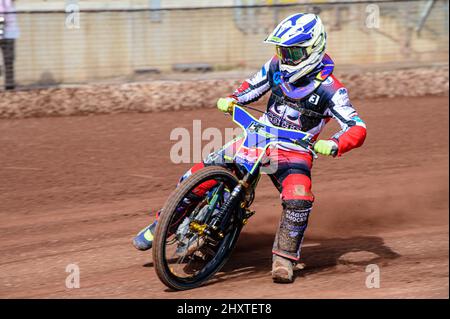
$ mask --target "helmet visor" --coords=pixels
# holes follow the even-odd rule
[[[291,66],[297,65],[303,61],[308,57],[307,48],[295,46],[291,47],[288,47],[276,46],[276,51],[277,55],[281,61],[283,63],[289,65],[293,65]]]

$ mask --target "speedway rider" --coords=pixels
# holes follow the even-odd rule
[[[285,18],[264,41],[275,45],[276,53],[254,76],[247,80],[229,97],[219,99],[217,105],[222,112],[232,112],[234,103],[248,104],[258,100],[266,93],[271,91],[266,112],[260,120],[269,124],[286,128],[300,130],[313,134],[315,141],[326,123],[332,118],[340,124],[341,130],[329,139],[319,140],[314,144],[314,150],[323,155],[340,156],[352,149],[362,145],[366,136],[366,127],[350,102],[346,88],[332,75],[334,63],[325,52],[327,37],[324,27],[319,17],[313,14],[298,13]],[[293,282],[293,267],[299,261],[301,245],[314,199],[311,189],[312,155],[304,149],[290,145],[280,145],[269,154],[277,160],[278,168],[276,173],[269,175],[280,193],[282,208],[282,216],[273,246],[272,278],[276,282]],[[156,221],[140,232],[134,239],[134,246],[140,250],[146,250],[151,248]],[[183,176],[182,180],[188,176],[209,163],[198,163]]]

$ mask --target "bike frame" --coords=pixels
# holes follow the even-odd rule
[[[255,118],[240,106],[235,104],[233,115],[233,121],[243,129],[243,134],[234,139],[215,154],[217,156],[221,156],[227,160],[231,160],[238,170],[243,172],[243,176],[240,180],[238,185],[233,189],[229,198],[220,209],[219,213],[212,221],[210,235],[214,235],[223,236],[223,227],[227,225],[232,212],[237,205],[240,205],[239,213],[239,219],[243,221],[249,217],[248,207],[250,203],[243,200],[244,194],[253,192],[259,178],[262,158],[266,153],[268,147],[283,143],[302,147],[307,151],[312,153],[314,157],[317,157],[312,148],[312,141],[313,135],[305,132],[278,127],[264,123]],[[226,151],[229,146],[234,144],[242,139],[240,146],[232,157],[227,155]]]

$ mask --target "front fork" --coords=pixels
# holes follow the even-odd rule
[[[245,198],[249,191],[252,192],[260,173],[253,174],[247,173],[244,177],[233,190],[229,198],[220,208],[217,214],[215,214],[209,226],[205,229],[205,233],[210,236],[220,239],[224,237],[225,226],[229,224],[229,221],[235,208],[238,208],[238,218],[244,225],[254,213],[248,209],[249,203]]]

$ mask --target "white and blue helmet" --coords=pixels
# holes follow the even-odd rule
[[[266,39],[265,42],[276,45],[276,51],[280,61],[280,69],[290,74],[289,82],[294,82],[306,75],[316,68],[321,62],[325,53],[326,43],[326,34],[323,23],[317,15],[308,13],[298,13],[288,17],[282,21]]]

